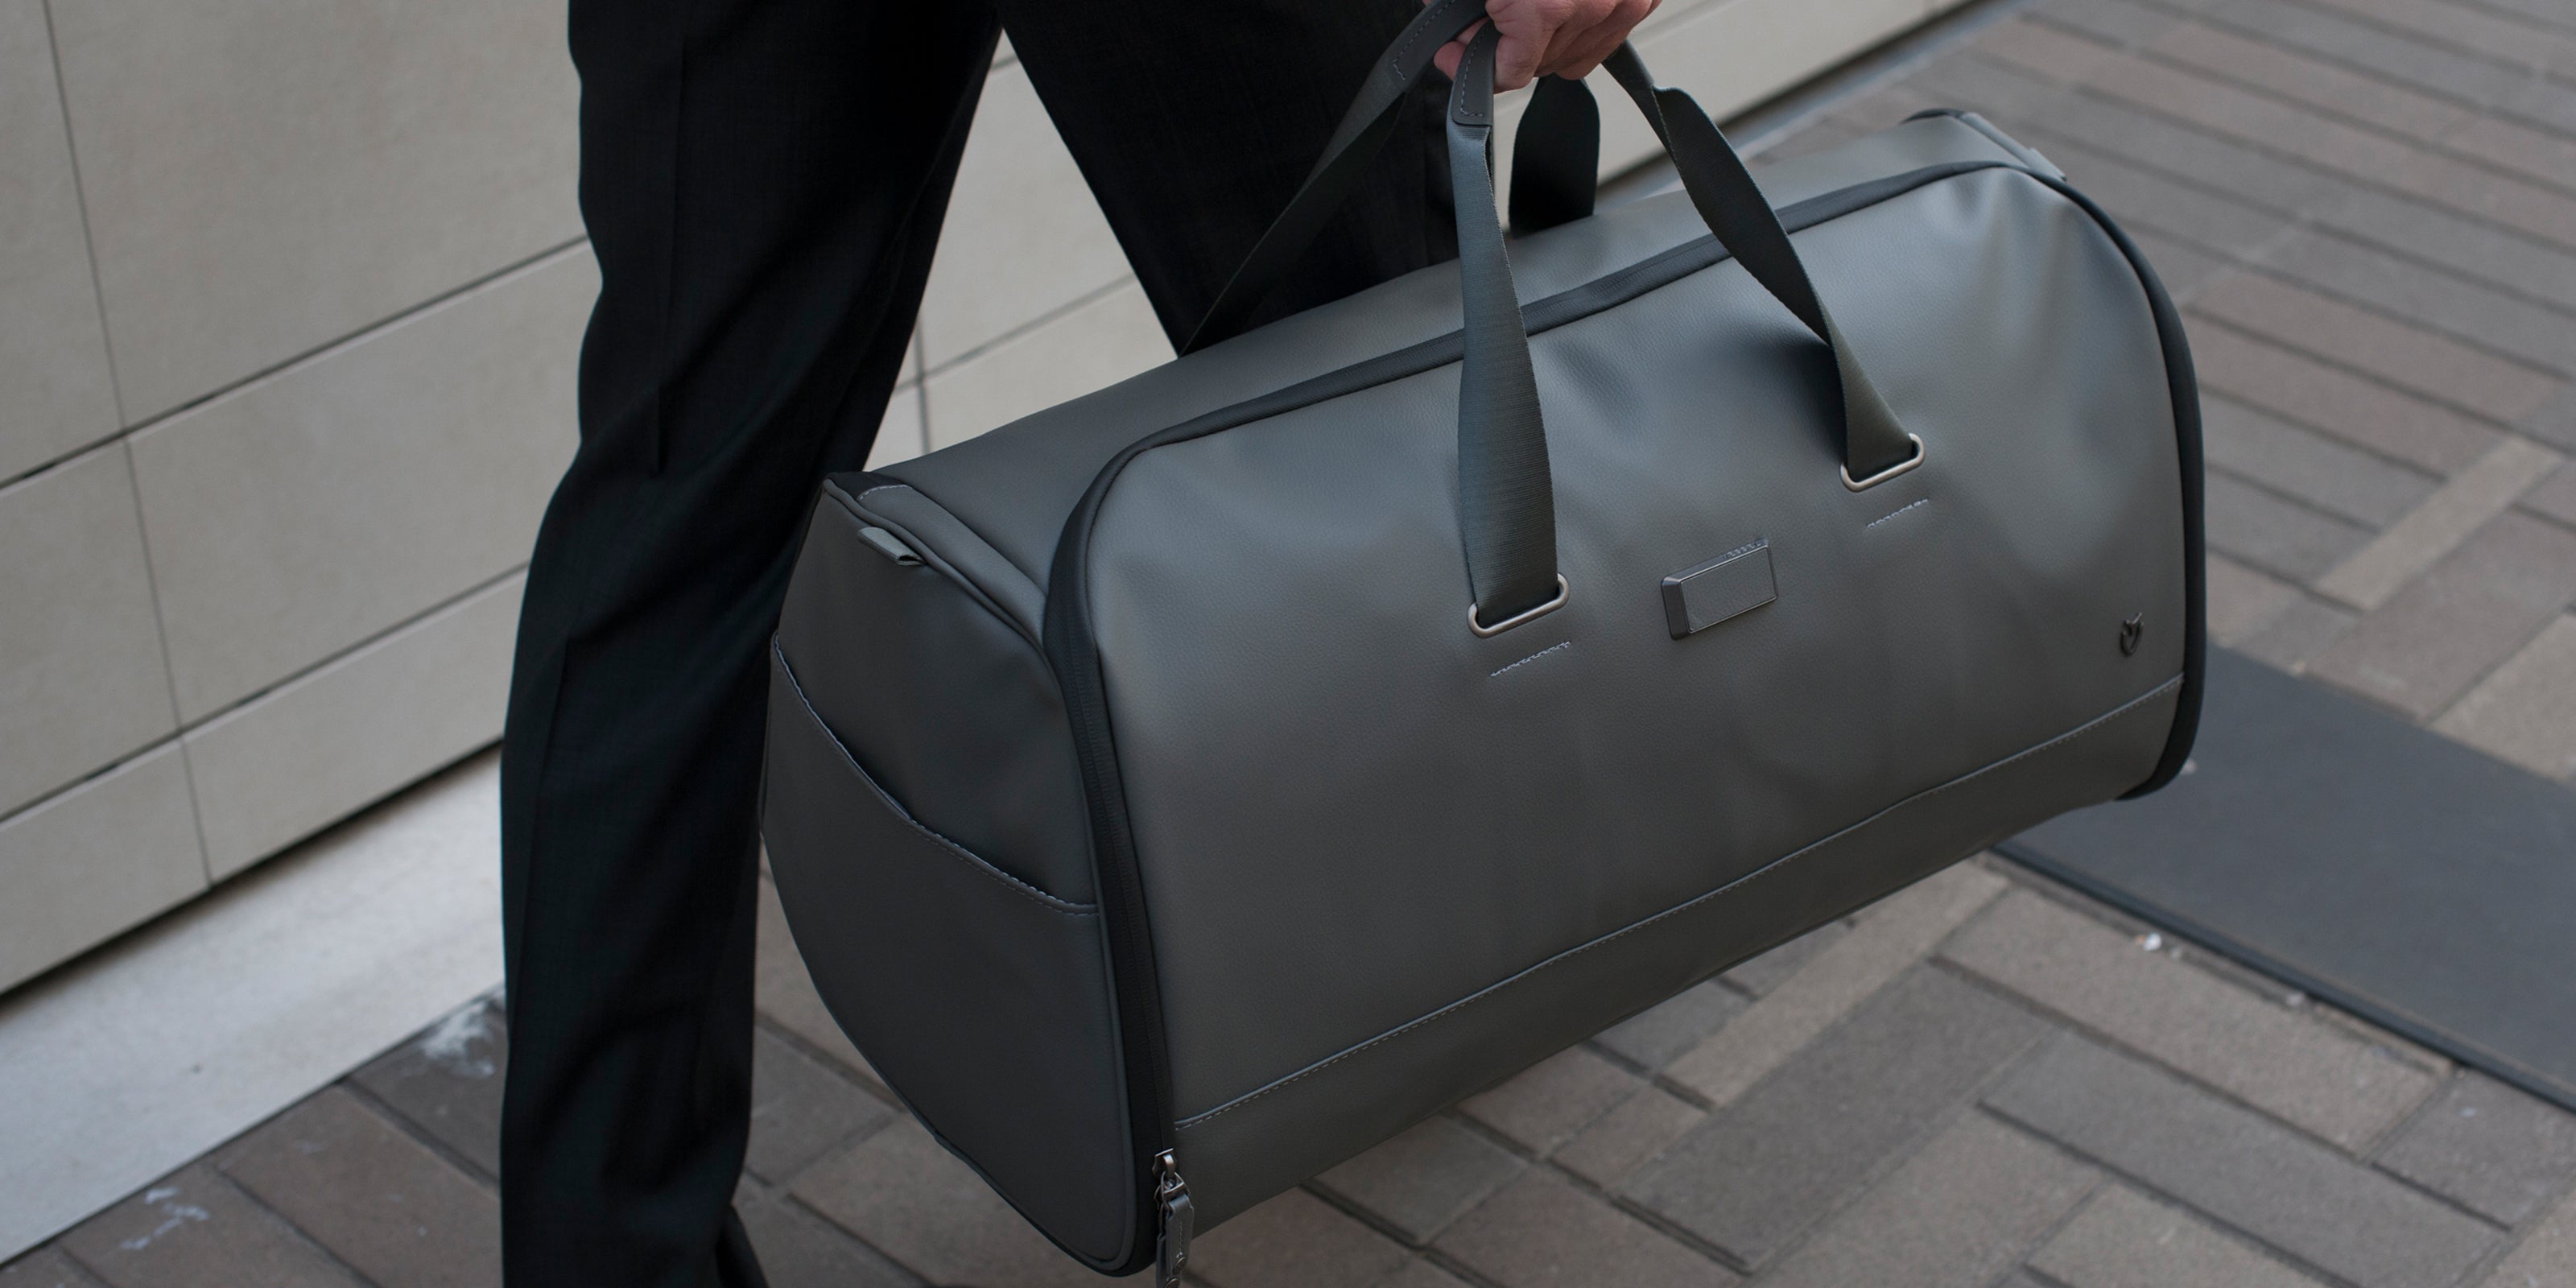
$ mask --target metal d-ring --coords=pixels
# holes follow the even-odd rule
[[[1914,453],[1910,458],[1856,482],[1849,473],[1847,464],[1838,467],[1842,484],[1848,490],[1854,492],[1864,491],[1915,469],[1923,463],[1926,453],[1925,445],[1918,435],[1908,432],[1907,436],[1914,446]]]
[[[1570,596],[1570,584],[1562,573],[1556,576],[1557,594],[1550,600],[1489,627],[1480,623],[1477,614],[1477,607],[1472,601],[1467,611],[1468,620],[1472,633],[1480,638],[1489,638],[1553,612],[1565,604]]]

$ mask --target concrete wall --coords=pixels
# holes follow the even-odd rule
[[[557,0],[457,0],[405,5],[318,0],[0,0],[0,552],[0,990],[182,901],[497,737],[524,556],[546,496],[573,446],[573,357],[596,278],[573,204],[575,94]],[[1151,312],[1028,84],[1005,50],[980,111],[905,380],[888,412],[881,460],[946,445],[1169,358]],[[1669,0],[1640,38],[1651,65],[1724,116],[1926,18],[1947,0]],[[1652,141],[1620,101],[1606,101],[1605,170],[1642,160]]]

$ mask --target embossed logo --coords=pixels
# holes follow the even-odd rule
[[[2140,644],[2143,632],[2143,614],[2131,617],[2121,624],[2119,635],[2119,648],[2124,657],[2134,655]]]

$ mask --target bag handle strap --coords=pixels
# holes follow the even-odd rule
[[[1446,131],[1459,245],[1464,319],[1459,432],[1461,521],[1474,597],[1469,622],[1481,634],[1495,633],[1561,603],[1565,588],[1556,568],[1552,484],[1527,338],[1495,208],[1490,156],[1493,51],[1500,34],[1489,24],[1470,45],[1452,87]],[[1857,490],[1911,468],[1922,459],[1922,444],[1902,429],[1824,305],[1778,217],[1723,133],[1685,92],[1657,87],[1633,48],[1625,45],[1605,64],[1658,132],[1701,219],[1755,279],[1827,346],[1834,359],[1840,393],[1844,484]],[[1357,181],[1367,161],[1392,129],[1393,108],[1442,44],[1483,16],[1482,0],[1432,0],[1379,61],[1301,190],[1236,272],[1185,351],[1234,332]]]
[[[1484,0],[1430,0],[1380,56],[1300,188],[1240,264],[1180,351],[1185,354],[1242,332],[1251,313],[1278,284],[1363,176],[1367,167],[1393,132],[1397,105],[1432,62],[1434,54],[1459,32],[1484,17]]]
[[[1446,131],[1459,252],[1463,322],[1457,449],[1461,527],[1471,588],[1470,628],[1480,635],[1494,634],[1563,601],[1557,566],[1552,484],[1544,427],[1523,317],[1494,206],[1490,158],[1493,56],[1500,34],[1490,23],[1472,40],[1453,80]]]
[[[1841,398],[1845,484],[1858,490],[1920,460],[1922,444],[1904,430],[1866,373],[1817,291],[1779,219],[1737,152],[1703,109],[1685,91],[1657,87],[1632,45],[1624,44],[1604,63],[1662,140],[1693,204],[1709,228],[1745,269],[1828,347],[1835,361]]]

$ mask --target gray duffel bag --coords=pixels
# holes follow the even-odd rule
[[[2041,158],[1972,116],[1932,115],[1766,173],[1776,213],[1702,110],[1622,53],[1609,66],[1672,152],[1685,189],[1503,243],[1488,168],[1491,36],[1476,41],[1453,89],[1448,134],[1462,258],[1204,347],[1137,377],[939,452],[823,485],[774,640],[763,827],[788,920],[822,996],[864,1056],[937,1137],[1068,1254],[1103,1272],[1176,1271],[1189,1237],[1635,1012],[2061,811],[2159,787],[2180,769],[2196,720],[2202,637],[2198,404],[2177,315],[2134,245]],[[1478,0],[1438,0],[1381,61],[1312,179],[1224,295],[1208,334],[1236,326],[1355,177],[1433,49],[1480,14]]]

